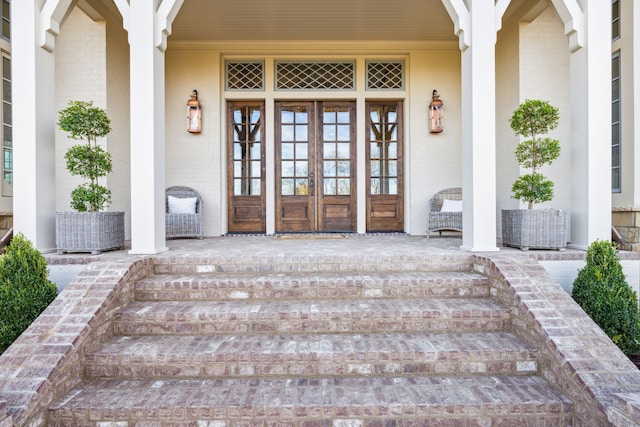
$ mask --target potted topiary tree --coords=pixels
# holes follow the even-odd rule
[[[102,212],[111,202],[111,191],[98,183],[98,179],[107,175],[112,169],[111,155],[98,144],[98,139],[107,135],[111,130],[110,121],[105,110],[94,106],[92,101],[70,101],[67,107],[59,112],[58,126],[64,131],[68,132],[70,138],[83,141],[87,143],[72,145],[65,154],[66,166],[71,174],[83,177],[86,180],[71,192],[71,206],[77,212],[56,212],[56,240],[58,253],[69,252],[89,252],[96,254],[106,250],[119,249],[124,247],[124,212]]]
[[[512,186],[513,198],[528,204],[528,209],[510,210],[502,210],[502,227],[503,245],[517,247],[523,250],[534,248],[563,250],[566,246],[568,238],[568,214],[566,210],[551,209],[533,210],[534,204],[552,200],[554,183],[539,172],[540,167],[551,163],[560,156],[560,144],[558,140],[540,136],[556,128],[559,120],[558,110],[546,101],[538,100],[526,100],[514,111],[510,121],[510,125],[515,134],[527,138],[518,144],[515,153],[516,159],[522,167],[530,169],[530,173],[520,176]]]

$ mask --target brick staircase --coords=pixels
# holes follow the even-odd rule
[[[48,425],[117,427],[132,426],[315,426],[360,427],[413,425],[490,426],[557,426],[574,425],[574,404],[539,376],[536,351],[511,332],[511,312],[491,298],[488,279],[471,271],[467,262],[453,262],[444,255],[421,265],[385,259],[367,271],[348,263],[323,265],[318,259],[304,262],[283,258],[276,264],[255,259],[236,271],[205,263],[184,264],[156,261],[156,274],[136,282],[135,301],[115,314],[112,337],[84,357],[85,380],[48,410]]]

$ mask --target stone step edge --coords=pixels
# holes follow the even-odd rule
[[[537,372],[536,351],[511,333],[444,333],[440,334],[380,334],[362,335],[358,334],[248,337],[244,336],[216,336],[212,337],[190,336],[169,336],[159,339],[155,336],[112,337],[97,350],[87,354],[85,358],[85,374],[89,377],[113,378],[206,377],[278,376],[297,375],[320,376],[362,375],[467,374],[494,375],[530,375]],[[390,340],[395,340],[395,345],[388,345]]]
[[[511,310],[487,298],[447,299],[397,300],[381,299],[340,301],[343,305],[331,300],[309,301],[223,301],[187,302],[181,301],[135,302],[114,314],[114,333],[122,335],[173,334],[250,333],[314,334],[323,333],[428,332],[463,331],[468,332],[505,331],[511,328]]]
[[[412,273],[391,274],[350,274],[328,273],[320,275],[316,273],[294,274],[275,273],[271,274],[245,273],[215,275],[211,274],[178,275],[172,274],[161,274],[148,277],[137,282],[135,286],[136,299],[144,301],[161,300],[216,300],[271,299],[280,298],[303,299],[325,298],[329,299],[352,298],[415,298],[438,297],[484,297],[489,295],[489,282],[486,277],[475,273]]]
[[[87,380],[49,408],[49,422],[67,421],[77,425],[93,425],[98,421],[181,422],[239,420],[300,421],[309,419],[318,420],[350,419],[354,420],[391,419],[445,419],[540,420],[551,419],[561,421],[558,425],[571,425],[574,413],[573,403],[538,376],[463,376],[459,377],[332,378],[255,379],[173,380]]]

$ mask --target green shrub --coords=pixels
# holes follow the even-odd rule
[[[586,264],[579,272],[573,284],[572,297],[626,355],[631,355],[640,352],[640,320],[638,310],[637,294],[627,283],[622,268],[615,244],[611,242],[597,240],[591,244],[588,250]]]
[[[46,261],[37,249],[21,234],[17,234],[5,249],[5,253],[0,256],[0,354],[4,351],[38,316],[55,298],[57,294],[56,285],[48,279],[48,270]]]

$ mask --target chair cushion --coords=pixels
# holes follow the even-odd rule
[[[168,213],[181,214],[196,214],[196,208],[197,198],[193,197],[181,198],[168,195]]]
[[[463,209],[463,201],[461,200],[454,200],[444,199],[442,205],[440,212],[461,212]]]

